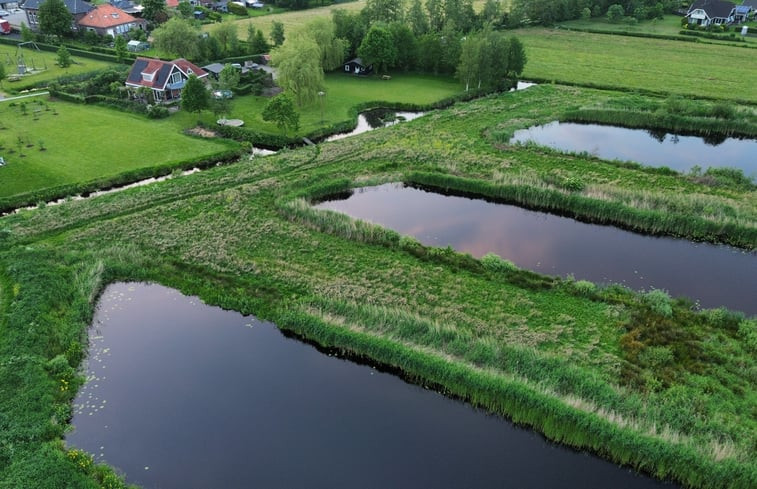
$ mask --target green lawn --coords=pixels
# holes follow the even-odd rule
[[[586,33],[544,28],[520,29],[514,32],[525,44],[528,59],[523,78],[536,78],[574,83],[586,83],[634,89],[646,89],[693,96],[700,96],[757,101],[757,92],[745,80],[757,79],[757,64],[754,59],[757,52],[751,49],[720,45]]]
[[[229,148],[230,142],[195,138],[182,134],[182,121],[174,118],[153,121],[141,116],[99,107],[49,101],[45,98],[39,97],[34,99],[26,99],[27,115],[22,115],[20,103],[0,102],[0,156],[4,157],[7,164],[0,168],[0,199],[38,190],[111,177],[127,171],[159,165],[171,166],[189,159],[213,154]],[[45,147],[44,151],[40,149],[40,143]],[[43,101],[50,110],[46,110]]]
[[[391,80],[386,81],[377,76],[363,77],[356,77],[339,73],[333,73],[326,76],[323,103],[323,124],[321,124],[321,104],[317,101],[300,109],[300,134],[304,135],[319,128],[350,119],[350,109],[361,103],[374,101],[379,102],[400,103],[430,104],[461,92],[461,86],[454,78],[411,74],[393,74]],[[247,127],[271,133],[281,133],[274,124],[263,121],[261,112],[269,99],[265,97],[246,96],[234,98],[230,117],[244,120]],[[189,125],[197,116],[190,114],[177,114],[177,119],[184,120]],[[212,121],[211,113],[204,113],[203,120]]]
[[[13,45],[0,44],[0,63],[4,63],[7,76],[17,73],[17,64],[20,57],[24,60],[28,69],[33,69],[33,74],[26,74],[18,81],[3,80],[0,92],[12,93],[40,82],[53,80],[59,77],[78,74],[102,69],[113,64],[92,59],[72,56],[73,64],[68,68],[62,69],[56,64],[57,56],[54,52],[41,51],[28,48],[19,48]]]

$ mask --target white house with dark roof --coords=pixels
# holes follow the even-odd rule
[[[72,30],[76,31],[78,28],[78,21],[94,8],[91,4],[82,0],[63,0],[67,9],[72,16]],[[32,30],[39,31],[39,7],[45,0],[26,0],[20,8],[24,10],[28,25]]]
[[[144,87],[151,89],[156,102],[180,99],[181,92],[189,76],[193,74],[201,79],[207,77],[208,73],[187,60],[182,58],[171,61],[166,61],[150,58],[138,57],[132,66],[125,83],[126,87],[133,89],[138,89]]]
[[[735,8],[735,4],[726,0],[696,0],[690,7],[686,15],[688,19],[689,24],[705,26],[714,25],[726,25],[734,22]]]

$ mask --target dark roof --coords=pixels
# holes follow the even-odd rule
[[[94,8],[92,5],[82,0],[63,0],[69,12],[74,15],[88,12]],[[27,9],[38,10],[40,5],[45,1],[43,0],[28,0],[20,7],[23,9]]]
[[[688,12],[691,12],[697,9],[701,9],[705,11],[710,18],[728,18],[736,5],[732,2],[724,0],[696,0],[691,6]]]
[[[749,6],[756,10],[757,10],[757,0],[744,0],[742,3],[743,6]]]
[[[350,64],[354,63],[360,65],[360,66],[364,66],[364,64],[361,58],[355,58],[343,63],[346,64]]]
[[[208,72],[212,73],[216,75],[220,74],[224,67],[224,65],[220,63],[213,63],[202,67],[202,69]]]

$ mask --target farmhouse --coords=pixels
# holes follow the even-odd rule
[[[735,7],[734,20],[737,23],[743,23],[748,21],[757,4],[757,0],[752,0],[752,3],[749,3],[748,0],[741,5],[738,5]]]
[[[734,3],[724,0],[696,0],[689,9],[686,16],[688,19],[689,24],[705,26],[714,25],[726,25],[734,22],[735,8]]]
[[[94,8],[91,4],[81,0],[63,0],[67,9],[72,16],[72,24],[73,30],[77,30],[78,21],[82,18]],[[40,4],[44,3],[44,0],[26,0],[21,7],[24,11],[26,16],[28,26],[33,30],[39,31],[39,19],[38,17]]]
[[[126,34],[133,29],[146,30],[146,20],[137,18],[107,3],[98,6],[89,12],[78,21],[79,29],[83,31],[92,31],[102,36],[109,35],[113,37]]]
[[[343,67],[345,73],[350,73],[358,75],[366,75],[370,74],[373,70],[373,65],[365,66],[361,58],[355,58],[344,63]]]
[[[125,85],[131,89],[138,89],[144,87],[151,89],[156,102],[180,99],[181,91],[190,75],[193,74],[201,79],[208,76],[207,72],[188,61],[182,58],[168,62],[157,59],[138,57],[135,61],[128,75]]]

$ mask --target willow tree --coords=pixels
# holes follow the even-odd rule
[[[302,33],[288,37],[285,42],[271,53],[272,64],[277,68],[277,81],[280,87],[295,98],[297,105],[301,107],[315,100],[323,85],[324,77],[323,70],[321,66],[321,51],[313,38]]]
[[[314,19],[306,24],[304,33],[313,39],[320,50],[320,60],[321,66],[324,72],[333,70],[341,66],[345,59],[345,55],[349,46],[349,42],[344,39],[337,38],[335,32],[336,32],[334,20],[323,17]]]

